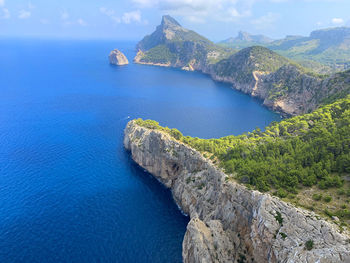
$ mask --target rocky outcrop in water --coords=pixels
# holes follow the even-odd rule
[[[114,49],[116,50],[111,51],[109,55],[109,60],[110,64],[116,65],[120,66],[129,64],[129,62],[125,55],[120,51],[118,49]]]
[[[218,168],[198,152],[178,141],[161,131],[148,129],[137,125],[134,121],[130,121],[125,130],[124,145],[131,153],[133,160],[153,175],[171,190],[175,201],[191,219],[188,225],[183,244],[183,262],[190,262],[289,262],[328,263],[335,262],[350,262],[349,232],[340,233],[337,226],[324,220],[314,213],[295,207],[267,194],[254,191],[232,181]]]

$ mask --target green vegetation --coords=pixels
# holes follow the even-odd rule
[[[177,21],[169,16],[164,16],[161,25],[157,27],[156,31],[150,35],[146,36],[143,40],[139,42],[137,48],[142,50],[145,55],[141,58],[141,62],[152,63],[173,64],[178,63],[182,65],[188,65],[193,59],[197,62],[212,64],[236,52],[231,49],[224,48],[215,44],[206,38],[191,30],[184,29]],[[209,53],[216,53],[216,56],[209,56]]]
[[[166,64],[164,63],[173,62],[175,59],[176,61],[176,55],[170,51],[168,47],[164,45],[159,45],[155,47],[146,52],[144,57],[142,59],[143,62],[161,63]]]
[[[210,155],[211,159],[218,160],[220,165],[227,174],[232,174],[236,180],[254,187],[263,192],[273,189],[277,189],[277,195],[295,194],[304,187],[311,187],[315,185],[320,189],[340,188],[344,185],[343,175],[350,173],[350,96],[331,104],[323,107],[312,113],[284,120],[279,123],[274,122],[263,131],[259,129],[249,133],[238,136],[229,136],[218,139],[200,139],[182,135],[178,130],[160,127],[157,122],[148,120],[147,121],[137,120],[137,124],[153,129],[160,129],[172,135],[179,140],[202,152]],[[314,196],[315,201],[323,198]]]
[[[179,67],[193,65],[197,69],[203,67],[209,68],[215,75],[252,87],[257,83],[253,72],[272,73],[263,79],[263,87],[266,92],[266,99],[272,102],[291,100],[300,101],[299,112],[311,112],[316,106],[323,106],[312,113],[273,123],[264,130],[259,129],[237,136],[229,136],[218,139],[202,139],[183,136],[179,130],[160,126],[157,122],[149,120],[145,121],[140,119],[136,121],[139,125],[162,131],[197,150],[224,170],[227,175],[226,181],[234,180],[246,185],[250,189],[256,189],[263,192],[269,192],[285,200],[332,218],[336,216],[343,222],[350,219],[350,213],[347,208],[350,203],[350,182],[347,176],[350,172],[350,96],[350,70],[329,76],[316,74],[264,47],[254,46],[239,51],[221,47],[194,32],[183,28],[173,18],[165,17],[161,24],[153,34],[144,38],[138,45],[144,52],[143,62],[166,63]],[[312,60],[299,54],[315,56],[329,52],[335,46],[328,34],[336,34],[340,32],[331,30],[313,33],[310,38],[290,37],[280,42],[276,41],[268,45],[274,45],[277,52],[295,58],[313,68],[331,67],[331,54],[328,62]],[[309,102],[302,102],[304,94],[311,94],[312,99],[308,98]]]
[[[308,240],[305,244],[305,249],[310,250],[312,250],[314,246],[314,244],[313,240]]]
[[[294,36],[290,36],[283,39],[270,42],[262,42],[233,39],[221,42],[220,45],[236,49],[240,49],[253,46],[257,44],[268,48],[283,56],[287,57],[297,62],[303,66],[312,69],[317,72],[322,73],[331,73],[348,69],[350,66],[350,46],[349,42],[350,32],[350,28],[342,27],[333,28],[315,31],[308,37]]]
[[[222,60],[215,65],[214,69],[217,75],[225,77],[229,77],[234,78],[237,82],[244,83],[249,83],[255,80],[253,76],[253,71],[274,72],[280,68],[285,65],[292,64],[289,60],[266,48],[258,46],[254,46],[242,50],[234,54],[230,57]]]
[[[329,196],[324,197],[324,201],[328,203],[332,201],[332,197],[328,195]]]
[[[283,218],[280,212],[276,211],[276,215],[275,218],[277,222],[278,220],[278,222],[282,227],[283,225]]]
[[[280,232],[280,234],[283,240],[285,240],[285,239],[287,236],[288,235],[282,232]]]

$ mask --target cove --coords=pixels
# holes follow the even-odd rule
[[[208,138],[243,133],[279,120],[280,116],[260,105],[259,101],[232,89],[229,85],[212,81],[209,77],[197,72],[185,72],[180,70],[131,64],[124,67],[108,65],[108,52],[116,47],[124,52],[131,62],[135,54],[135,42],[19,39],[3,39],[0,43],[0,77],[1,85],[0,108],[0,262],[181,262],[181,247],[188,220],[178,209],[171,196],[170,192],[135,164],[123,147],[123,130],[129,120],[135,118],[155,119],[162,125],[177,128],[186,135]]]

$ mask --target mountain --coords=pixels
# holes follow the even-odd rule
[[[314,31],[310,35],[309,37],[297,36],[287,36],[286,38],[269,42],[265,41],[256,41],[260,38],[254,38],[240,34],[238,37],[229,39],[218,43],[223,46],[238,49],[256,45],[260,45],[268,48],[284,56],[294,60],[303,66],[314,70],[320,73],[332,73],[350,68],[350,27],[338,27],[336,28],[332,28]]]
[[[301,37],[293,39],[288,38],[271,43],[268,47],[273,50],[294,60],[299,61],[307,65],[307,61],[315,61],[331,69],[331,71],[341,71],[350,68],[350,28],[346,27],[337,27],[339,28],[334,28],[312,31],[309,37]]]
[[[211,74],[217,79],[224,78],[221,80],[228,82],[233,82],[237,83],[250,85],[255,86],[256,77],[254,76],[254,72],[274,72],[283,66],[291,63],[289,60],[266,48],[259,46],[254,46],[243,49],[229,57],[218,62],[211,67]]]
[[[350,93],[350,71],[327,76],[314,73],[289,59],[268,48],[260,46],[254,46],[235,51],[215,44],[209,40],[193,31],[184,28],[174,19],[168,16],[164,16],[160,26],[157,27],[155,32],[148,36],[138,43],[137,47],[139,51],[134,60],[136,63],[172,67],[181,68],[185,70],[197,70],[209,75],[215,80],[229,83],[236,89],[262,100],[263,104],[272,109],[286,115],[296,115],[313,111],[328,100],[328,102],[333,101],[338,98],[342,98]],[[332,44],[327,45],[325,39],[329,32],[320,31],[312,34],[314,38],[324,39],[319,46],[326,50],[336,42],[343,43],[344,36],[331,40]],[[303,38],[298,36],[289,36],[285,42],[274,42],[268,45],[273,45],[288,49]],[[248,37],[242,34],[241,38]]]
[[[269,43],[273,42],[273,39],[263,35],[252,35],[246,32],[240,31],[237,36],[238,37],[232,37],[218,43],[222,45],[238,49],[258,45],[266,45]]]
[[[145,37],[137,44],[138,54],[135,60],[137,63],[146,64],[154,64],[166,66],[172,66],[184,68],[189,70],[200,69],[206,65],[214,62],[232,53],[232,50],[215,45],[213,42],[191,30],[182,27],[176,20],[169,16],[163,16],[161,23],[152,34]]]
[[[156,121],[139,119],[129,122],[125,130],[124,145],[138,164],[152,174],[170,189],[177,203],[191,218],[183,242],[183,262],[189,262],[250,262],[350,262],[349,237],[350,213],[348,207],[350,192],[350,70],[326,75],[317,74],[281,55],[283,49],[289,54],[302,42],[311,48],[303,50],[304,54],[320,58],[335,47],[346,49],[347,29],[314,31],[309,37],[289,36],[285,40],[268,43],[280,53],[266,47],[258,46],[247,47],[235,52],[216,45],[192,31],[183,28],[173,19],[165,17],[155,32],[140,42],[136,63],[166,66],[200,71],[209,75],[215,80],[231,83],[232,87],[262,100],[263,104],[275,110],[295,117],[272,123],[263,130],[259,129],[237,136],[229,136],[217,139],[202,139],[185,136],[178,130],[160,126]],[[242,34],[241,39],[250,39]],[[210,59],[212,54],[216,54],[215,59]],[[312,60],[315,66],[320,62]]]
[[[200,35],[195,32],[184,28],[173,18],[165,14],[162,18],[161,23],[151,35],[146,36],[138,43],[137,48],[142,51],[146,51],[151,49],[157,46],[166,44],[172,42],[176,41],[183,42],[189,41],[201,43],[206,46],[214,45],[213,43],[204,37]]]

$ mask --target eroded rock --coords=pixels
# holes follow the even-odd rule
[[[137,125],[134,121],[130,121],[125,129],[124,146],[130,151],[135,162],[152,174],[172,191],[174,199],[181,209],[191,217],[183,243],[183,259],[185,263],[190,262],[302,262],[350,262],[349,232],[340,233],[336,225],[321,218],[314,213],[295,207],[272,196],[248,189],[244,186],[228,180],[226,175],[198,152],[160,131],[148,129]],[[306,242],[312,240],[313,246],[310,251],[305,248]]]
[[[124,54],[120,51],[118,49],[114,49],[116,50],[111,51],[109,55],[109,59],[110,63],[116,65],[120,66],[129,64],[128,60]]]

